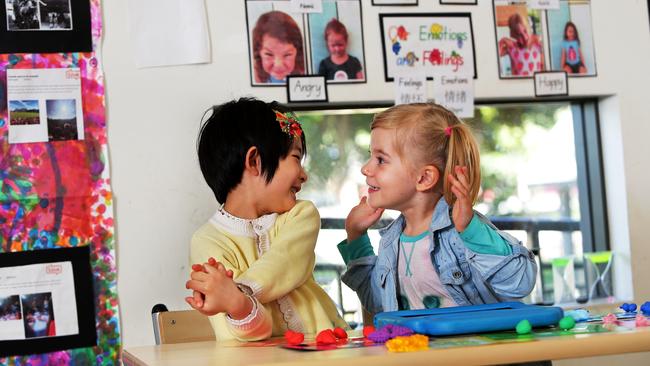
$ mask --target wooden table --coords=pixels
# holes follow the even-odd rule
[[[257,346],[236,341],[218,342],[201,342],[138,347],[123,350],[123,361],[126,366],[137,365],[225,365],[229,366],[244,365],[332,365],[339,366],[350,365],[354,366],[367,365],[377,366],[384,365],[443,365],[447,364],[470,365],[513,363],[541,360],[554,360],[650,351],[650,327],[627,329],[621,327],[610,332],[537,337],[533,339],[520,339],[514,334],[502,333],[513,339],[480,345],[453,345],[448,348],[434,348],[424,351],[405,353],[389,353],[385,346],[340,349],[327,351],[313,352],[288,350],[275,346]],[[475,344],[485,336],[474,335],[470,336],[438,338],[431,343],[432,347],[444,347],[451,342],[464,342],[468,344]]]

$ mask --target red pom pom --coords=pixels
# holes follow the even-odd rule
[[[334,333],[331,329],[326,329],[320,332],[319,332],[316,338],[316,343],[320,345],[326,345],[335,344],[337,339]]]
[[[363,334],[366,338],[372,333],[376,330],[374,326],[368,325],[370,326],[364,326],[363,330]]]
[[[301,344],[304,340],[304,334],[300,332],[295,332],[291,330],[287,330],[284,335],[285,338],[287,342],[287,344],[292,345],[296,345]]]
[[[347,333],[343,328],[337,327],[333,329],[333,331],[334,335],[339,339],[346,339],[348,338],[348,334]]]

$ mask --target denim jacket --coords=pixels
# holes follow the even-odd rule
[[[512,253],[506,256],[476,253],[467,248],[453,224],[450,215],[450,208],[444,199],[440,199],[435,208],[430,227],[430,234],[433,238],[430,253],[432,262],[440,278],[452,299],[460,306],[508,301],[524,297],[532,291],[536,281],[537,267],[533,254],[514,237],[497,229],[488,219],[479,213],[475,212],[479,219],[495,230],[512,247]],[[347,263],[347,270],[342,277],[343,282],[357,293],[365,309],[372,313],[398,310],[397,291],[397,271],[399,238],[405,225],[404,217],[400,216],[385,228],[380,230],[381,237],[378,256],[374,254],[367,235],[348,244],[345,241],[339,244],[339,250]]]

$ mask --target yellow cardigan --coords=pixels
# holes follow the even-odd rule
[[[275,214],[266,215],[254,220],[246,220],[234,217],[221,209],[205,224],[195,232],[192,239],[190,257],[191,263],[205,263],[211,256],[235,273],[233,277],[249,293],[256,304],[252,314],[240,321],[231,319],[222,313],[209,317],[218,341],[235,338],[248,341],[283,335],[287,329],[307,333],[316,333],[324,329],[336,327],[347,327],[330,298],[312,277],[315,260],[314,250],[320,226],[320,215],[311,201],[299,201],[291,210],[281,215]]]

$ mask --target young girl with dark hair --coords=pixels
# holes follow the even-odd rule
[[[584,59],[580,45],[580,40],[577,28],[573,22],[569,21],[565,24],[564,34],[564,38],[561,44],[562,49],[561,54],[561,59],[560,63],[563,70],[570,74],[584,74],[588,71],[584,64]]]
[[[253,99],[241,99],[212,108],[212,114],[202,126],[198,143],[199,162],[204,178],[221,204],[210,220],[194,233],[191,244],[191,262],[204,264],[194,266],[186,288],[194,290],[193,296],[185,299],[194,308],[209,317],[218,340],[233,338],[249,341],[282,335],[287,330],[305,333],[315,333],[323,329],[347,326],[339,316],[335,305],[313,278],[315,259],[314,249],[320,226],[320,217],[313,203],[296,199],[296,195],[307,179],[302,163],[306,150],[304,133],[295,115],[276,103],[266,103]]]

